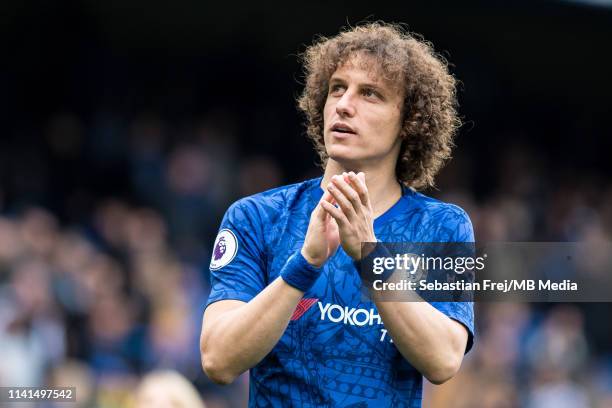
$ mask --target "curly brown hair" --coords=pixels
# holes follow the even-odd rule
[[[402,143],[396,167],[396,178],[402,183],[417,189],[421,189],[434,186],[434,177],[451,155],[454,135],[461,124],[457,111],[456,79],[449,73],[446,60],[435,52],[431,44],[425,41],[418,35],[408,32],[400,25],[375,22],[348,29],[331,38],[321,37],[303,53],[302,58],[304,66],[306,83],[302,94],[298,99],[298,108],[306,114],[306,133],[313,143],[323,166],[327,163],[328,156],[325,148],[323,132],[324,127],[323,110],[328,95],[329,79],[339,66],[346,62],[358,52],[376,58],[385,79],[404,86],[404,104],[402,110],[402,124],[400,132]]]

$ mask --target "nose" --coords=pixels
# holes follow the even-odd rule
[[[337,102],[336,107],[336,111],[339,116],[344,117],[351,117],[355,115],[355,109],[352,92],[346,90]]]

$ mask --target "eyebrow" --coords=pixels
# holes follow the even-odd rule
[[[362,82],[364,83],[359,83],[359,86],[363,88],[363,87],[368,88],[372,88],[382,93],[384,93],[389,92],[379,84],[378,83],[366,82]],[[336,83],[346,83],[347,81],[342,78],[332,76],[330,79],[329,83],[331,84]]]

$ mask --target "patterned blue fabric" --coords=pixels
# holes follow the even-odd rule
[[[410,407],[420,407],[422,396],[422,375],[402,357],[387,334],[374,303],[362,298],[360,277],[351,259],[340,247],[336,254],[325,264],[321,275],[312,288],[308,290],[298,308],[302,314],[294,315],[280,341],[262,361],[250,370],[250,407]],[[302,246],[311,213],[323,193],[320,178],[282,187],[239,200],[229,208],[222,222],[221,229],[229,229],[235,234],[238,242],[237,254],[228,265],[211,270],[211,291],[207,305],[220,300],[233,299],[248,302],[277,277],[290,255]],[[378,240],[389,242],[474,242],[471,222],[465,212],[459,207],[439,201],[405,188],[401,200],[373,222]],[[471,346],[474,332],[472,303],[446,303],[431,303],[437,309],[466,326],[469,332],[468,351]]]

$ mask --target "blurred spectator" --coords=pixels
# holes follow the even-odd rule
[[[56,404],[62,407],[87,408],[95,406],[95,380],[93,372],[88,365],[77,360],[72,360],[68,359],[52,369],[49,376],[48,383],[50,387],[74,387],[76,390],[76,403],[68,403]]]
[[[165,171],[165,181],[168,187],[167,194],[163,207],[171,229],[171,236],[175,246],[181,255],[194,259],[203,260],[202,248],[201,243],[204,239],[209,238],[213,235],[212,231],[216,229],[215,220],[209,215],[219,213],[211,194],[214,181],[209,154],[196,145],[181,145],[171,152]]]
[[[195,387],[181,375],[177,372],[173,371],[156,371],[146,375],[141,382],[136,393],[136,399],[135,408],[206,408]]]
[[[281,169],[274,161],[269,158],[263,157],[252,157],[243,161],[241,167],[239,180],[240,186],[240,195],[244,197],[268,190],[282,185],[283,178]]]

